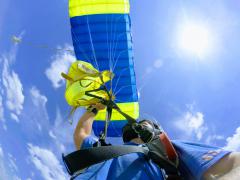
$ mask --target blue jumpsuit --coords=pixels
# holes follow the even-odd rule
[[[153,162],[145,159],[144,155],[140,153],[133,153],[125,155],[103,162],[92,166],[88,168],[81,174],[74,179],[81,180],[164,180],[163,174],[161,169]],[[219,148],[200,144],[186,142],[180,141],[172,141],[179,155],[180,159],[180,170],[185,179],[200,179],[204,172],[217,162],[223,157],[231,152],[225,151]],[[98,140],[93,136],[88,136],[84,141],[82,145],[81,149],[91,147]],[[138,145],[133,143],[126,143],[129,145]]]

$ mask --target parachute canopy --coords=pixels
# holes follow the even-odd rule
[[[16,44],[17,44],[21,43],[22,39],[21,38],[14,35],[12,37],[12,42]]]
[[[129,13],[130,7],[129,0],[69,0],[69,11],[71,26],[71,32],[76,59],[89,63],[94,67],[89,68],[92,69],[97,68],[93,72],[97,72],[107,73],[106,77],[107,87],[113,94],[115,98],[115,102],[121,110],[137,120],[139,113],[139,109],[135,75],[133,57],[133,52],[131,30],[131,25]],[[110,123],[108,129],[108,136],[113,137],[121,136],[121,129],[127,122],[125,118],[115,110],[113,110]],[[95,134],[98,135],[104,129],[106,113],[105,111],[100,111],[96,117],[93,126]],[[75,84],[70,81],[67,84],[66,99],[73,99],[83,92]],[[74,103],[68,103],[73,106],[79,105],[77,101],[69,100]],[[114,76],[113,80],[109,75],[113,72]],[[100,93],[100,97],[105,95]],[[71,75],[71,67],[69,73]],[[83,103],[83,104],[80,105],[88,105]],[[72,88],[69,86],[75,86]]]

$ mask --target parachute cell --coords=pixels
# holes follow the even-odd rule
[[[111,81],[107,83],[107,87],[112,91],[115,97],[115,101],[122,111],[136,119],[139,114],[138,99],[135,74],[134,69],[133,54],[131,30],[131,24],[129,14],[129,0],[69,0],[69,11],[71,26],[71,30],[74,49],[77,60],[81,60],[91,64],[98,70],[101,71],[107,70],[113,73],[114,77]],[[127,122],[125,118],[116,111],[114,109],[108,129],[108,136],[113,137],[121,136],[121,127]],[[93,127],[95,134],[98,135],[104,128],[106,113],[106,111],[100,111],[96,117],[96,121],[94,122]]]

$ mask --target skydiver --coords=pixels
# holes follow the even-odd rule
[[[240,179],[240,153],[227,151],[220,148],[199,144],[180,141],[171,141],[179,157],[179,170],[183,179],[205,179],[209,180],[214,179]],[[106,180],[115,179],[133,179],[137,180],[144,179],[144,180],[151,179],[167,179],[164,175],[164,171],[158,167],[155,163],[145,158],[143,154],[135,153],[131,153],[93,165],[88,168],[82,173],[77,176],[76,179],[94,179],[99,180],[108,179]],[[77,150],[93,147],[93,144],[97,142],[97,138],[91,134],[93,121],[95,116],[99,110],[103,110],[105,106],[101,104],[96,104],[86,111],[79,120],[74,132],[74,142]],[[144,132],[141,135],[137,134],[135,130],[127,125],[123,129],[123,140],[126,145],[131,145],[140,146],[148,141],[153,133],[154,129],[160,129],[158,125],[148,120],[145,120],[139,123],[143,129],[149,130]],[[90,156],[85,158],[91,158]]]

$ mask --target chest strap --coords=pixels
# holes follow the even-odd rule
[[[78,173],[79,171],[88,167],[95,164],[121,156],[132,153],[140,153],[144,154],[147,159],[150,159],[166,172],[166,174],[168,178],[166,179],[181,179],[180,174],[178,170],[176,165],[167,158],[164,153],[161,152],[158,148],[160,147],[158,143],[159,141],[160,140],[153,142],[145,144],[146,146],[123,145],[115,146],[103,146],[84,149],[79,150],[62,157],[67,170],[70,175],[74,175]]]

